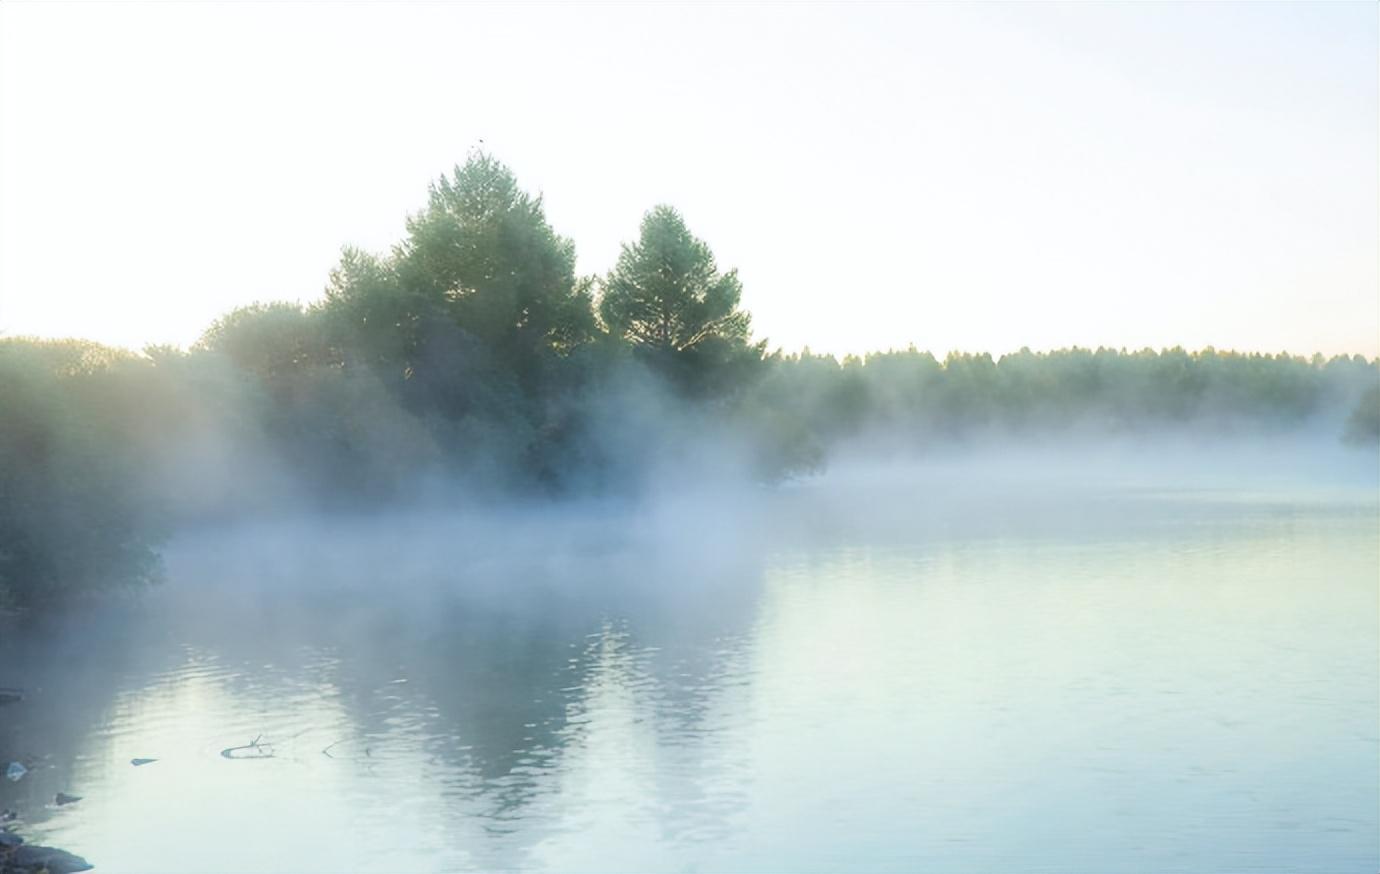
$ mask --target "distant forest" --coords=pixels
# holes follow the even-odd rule
[[[343,510],[419,501],[484,500],[513,495],[628,494],[722,474],[768,482],[820,470],[836,448],[868,440],[914,454],[953,444],[1186,431],[1219,437],[1312,430],[1372,452],[1380,440],[1380,363],[1357,356],[1328,359],[1215,351],[1072,349],[1043,353],[933,355],[911,349],[850,357],[772,352],[753,336],[736,272],[724,270],[671,207],[654,207],[606,277],[577,276],[574,245],[549,227],[541,199],[524,192],[507,166],[480,154],[433,184],[425,207],[407,221],[405,239],[384,256],[347,248],[317,304],[267,303],[236,309],[213,324],[190,350],[152,346],[137,354],[82,341],[0,339],[0,606],[25,606],[158,578],[160,540],[180,524],[279,508]]]

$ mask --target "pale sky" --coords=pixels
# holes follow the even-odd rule
[[[317,300],[344,243],[382,251],[402,237],[404,216],[424,205],[427,184],[481,142],[545,199],[553,227],[576,241],[581,272],[606,272],[649,206],[673,203],[726,267],[738,267],[757,335],[776,347],[845,353],[912,345],[933,351],[1176,344],[1271,351],[1380,354],[1377,5],[1373,3],[771,5],[173,4],[36,4],[0,2],[0,332],[85,337],[136,348],[152,342],[191,343],[215,316],[252,300]]]

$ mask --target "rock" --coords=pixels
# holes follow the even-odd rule
[[[15,849],[10,853],[7,863],[11,868],[34,872],[45,871],[49,874],[71,874],[82,871],[90,870],[93,866],[82,858],[58,849],[40,846],[26,845]]]
[[[155,758],[133,758],[131,761],[131,765],[137,767],[159,761]]]
[[[0,705],[14,703],[22,701],[24,697],[24,693],[22,689],[4,687],[0,687]]]
[[[55,797],[55,803],[60,806],[75,803],[81,800],[82,796],[76,796],[61,792],[58,792]]]
[[[6,770],[5,775],[10,781],[18,781],[26,774],[28,769],[19,761],[10,762]]]
[[[21,845],[24,843],[23,838],[16,834],[7,830],[0,829],[0,849],[12,849]]]

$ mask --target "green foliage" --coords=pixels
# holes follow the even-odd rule
[[[1163,350],[1069,349],[1043,353],[933,355],[912,349],[839,359],[809,353],[764,356],[764,343],[752,343],[737,273],[720,271],[710,250],[669,206],[652,209],[602,285],[595,320],[595,280],[576,277],[574,245],[549,227],[540,198],[524,192],[507,166],[479,154],[431,187],[426,207],[409,219],[406,238],[387,256],[346,248],[319,304],[261,303],[237,309],[212,324],[190,351],[152,346],[141,356],[79,341],[0,340],[0,606],[38,604],[157,579],[159,538],[175,523],[272,509],[375,506],[440,489],[445,495],[635,489],[663,479],[692,479],[720,464],[769,480],[817,470],[844,441],[885,439],[916,447],[988,436],[1140,433],[1190,427],[1200,432],[1277,431],[1348,418],[1346,440],[1374,446],[1380,439],[1380,366],[1364,359]]]
[[[328,362],[333,356],[317,316],[292,303],[277,302],[256,304],[236,309],[218,320],[205,332],[193,349],[223,354],[240,369],[265,379],[283,378],[313,365]]]
[[[721,273],[707,244],[692,235],[675,209],[662,205],[644,215],[637,242],[624,245],[614,270],[606,277],[598,313],[612,336],[634,345],[640,358],[681,386],[698,393],[725,389],[732,376],[740,376],[761,359],[762,346],[749,346],[750,316],[739,308],[742,288],[735,270]]]
[[[1081,431],[1097,434],[1142,434],[1159,429],[1192,427],[1206,433],[1278,431],[1298,427],[1320,415],[1347,408],[1377,376],[1377,363],[1342,356],[1329,360],[1216,351],[1079,349],[1075,348],[1036,354],[1027,349],[996,359],[987,354],[952,353],[942,362],[916,349],[836,360],[824,355],[774,356],[768,360],[769,373],[753,393],[752,404],[786,409],[826,446],[865,431],[916,444],[981,436],[1059,434]]]
[[[672,207],[661,205],[648,212],[642,222],[638,242],[624,245],[615,269],[608,276],[600,305],[600,315],[613,334],[641,346],[665,352],[685,352],[713,339],[745,345],[749,335],[750,317],[738,308],[742,288],[735,271],[721,274],[707,245],[689,232],[680,216]]]
[[[1372,385],[1358,400],[1347,421],[1345,433],[1345,438],[1349,443],[1372,447],[1380,445],[1380,385]]]
[[[138,500],[139,460],[135,446],[140,424],[135,361],[123,353],[83,342],[0,340],[0,517],[0,606],[49,602],[107,588],[149,582],[160,574],[155,550],[159,523]]]
[[[396,266],[403,287],[446,313],[517,372],[531,377],[539,359],[550,353],[566,353],[588,339],[594,328],[588,284],[576,283],[574,244],[553,231],[546,220],[541,200],[522,191],[510,169],[491,157],[481,153],[432,185],[427,207],[408,221],[408,237],[400,249]]]
[[[417,358],[424,326],[444,317],[440,303],[428,299],[420,290],[402,285],[395,261],[382,259],[348,246],[343,252],[340,264],[331,272],[321,310],[326,334],[347,363],[367,366],[386,378],[404,378]]]

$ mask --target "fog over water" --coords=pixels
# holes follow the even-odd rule
[[[116,10],[0,2],[0,784],[0,874],[66,874],[92,863],[101,874],[393,871],[957,872],[1374,874],[1380,870],[1380,363],[1376,352],[1375,43],[1347,4],[848,5],[517,9],[472,5],[123,5]],[[60,119],[100,128],[109,168],[63,152]]]
[[[688,870],[1371,871],[1380,852],[1376,561],[1380,548],[1374,456],[1263,444],[1249,452],[1138,451],[1132,447],[957,453],[929,462],[838,462],[830,474],[773,487],[702,484],[634,498],[518,502],[368,514],[265,517],[185,529],[166,547],[167,583],[141,596],[2,627],[0,685],[23,679],[31,694],[0,719],[0,753],[34,763],[24,780],[0,785],[0,807],[16,810],[28,836],[82,853],[103,871]],[[50,804],[58,790],[84,796],[70,807]]]

